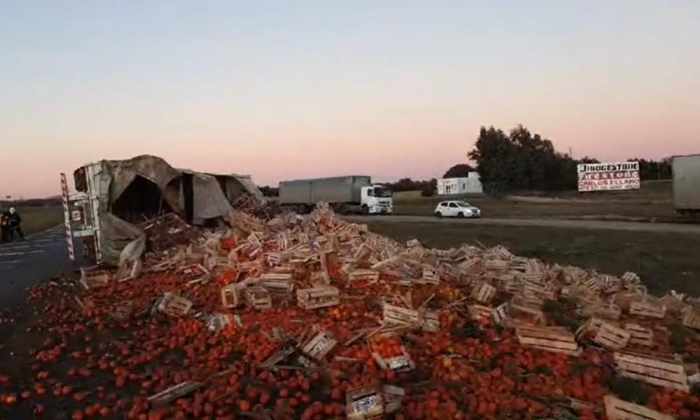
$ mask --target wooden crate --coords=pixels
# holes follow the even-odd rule
[[[479,321],[489,319],[494,315],[494,309],[490,307],[476,304],[468,305],[467,308],[470,318],[475,321]]]
[[[648,317],[660,319],[664,319],[666,312],[666,307],[662,305],[657,304],[647,301],[639,301],[630,303],[629,313],[633,315],[644,317]]]
[[[242,283],[231,283],[221,288],[221,292],[222,306],[225,308],[235,308],[243,303],[243,298],[242,294],[245,287]]]
[[[225,314],[217,313],[209,316],[206,320],[206,326],[209,331],[214,332],[218,332],[222,330],[233,323],[233,317],[229,314]]]
[[[157,304],[157,310],[169,316],[176,317],[181,317],[188,314],[192,306],[192,301],[169,292],[166,292],[161,298]]]
[[[348,274],[348,280],[352,283],[372,284],[378,282],[380,275],[379,271],[368,269],[355,269]]]
[[[625,329],[615,326],[607,322],[603,322],[600,326],[592,341],[610,350],[618,350],[626,347],[629,342],[631,336],[630,332]]]
[[[546,318],[544,314],[540,309],[533,307],[524,305],[520,305],[516,303],[511,302],[508,306],[508,311],[509,317],[518,321],[531,324],[538,325],[544,325],[546,322]]]
[[[368,340],[372,356],[379,367],[384,370],[392,370],[396,372],[407,372],[415,369],[415,364],[407,351],[403,345],[399,346],[402,354],[386,358],[379,354],[377,350],[378,344],[385,339],[391,339],[400,341],[400,338],[396,335],[392,333],[386,333],[373,336]]]
[[[439,312],[435,311],[429,311],[425,310],[420,312],[420,323],[422,331],[431,332],[436,332],[440,330]]]
[[[653,330],[641,326],[636,324],[630,323],[625,324],[625,329],[631,334],[629,342],[630,345],[651,347],[654,343],[654,335]]]
[[[496,293],[496,288],[486,282],[482,282],[473,289],[471,295],[472,299],[482,303],[487,303],[492,300]]]
[[[605,411],[606,417],[610,420],[674,420],[673,416],[661,413],[640,405],[621,400],[612,395],[607,395],[604,397]]]
[[[646,354],[626,351],[627,352],[615,352],[614,357],[616,368],[619,375],[645,382],[653,385],[685,391],[689,391],[689,387],[688,380],[682,360],[665,357],[653,357]]]
[[[509,263],[508,261],[497,259],[489,259],[484,262],[484,268],[489,271],[504,271],[508,269]]]
[[[246,288],[244,293],[246,302],[249,306],[257,310],[266,310],[272,308],[272,303],[270,294],[265,288],[258,286]]]
[[[400,387],[392,385],[386,384],[382,386],[382,394],[384,401],[386,414],[391,414],[400,410],[402,405],[403,398],[405,397],[405,389]]]
[[[259,285],[267,290],[272,294],[277,295],[288,295],[292,293],[294,289],[293,273],[277,273],[271,272],[263,274],[260,278]]]
[[[378,386],[365,387],[346,392],[346,414],[348,420],[369,420],[382,419],[384,414],[384,402],[382,392]]]
[[[684,311],[682,321],[684,326],[695,329],[700,329],[700,309],[689,307]]]
[[[397,325],[416,326],[420,324],[420,319],[418,311],[393,305],[384,302],[383,307],[383,320],[385,325]]]
[[[516,334],[521,345],[548,351],[574,355],[579,353],[579,348],[577,343],[573,334],[565,328],[561,327],[539,327],[519,326],[516,330]]]
[[[582,308],[581,313],[584,316],[590,316],[603,318],[611,320],[617,320],[620,318],[622,311],[620,307],[616,305],[611,303],[595,302],[596,303],[587,304]]]
[[[112,306],[110,314],[112,318],[118,321],[122,321],[126,320],[131,317],[134,311],[134,306],[132,301],[129,300],[116,303]]]
[[[423,267],[422,272],[422,278],[414,280],[415,283],[420,284],[430,284],[435,285],[439,284],[440,279],[439,274],[434,268],[430,267]]]
[[[325,331],[320,331],[303,345],[302,345],[301,349],[303,353],[299,361],[304,365],[308,365],[307,357],[311,358],[313,362],[323,360],[330,351],[334,348],[337,343],[336,339],[332,333]]]
[[[112,279],[112,273],[107,270],[101,269],[97,266],[93,266],[89,267],[84,267],[80,269],[81,275],[80,282],[83,287],[87,290],[99,287],[106,286]]]
[[[319,287],[306,289],[298,289],[296,293],[298,306],[304,309],[308,309],[308,310],[339,305],[339,292],[337,288],[330,286]]]
[[[494,320],[496,324],[501,325],[506,325],[510,317],[509,302],[505,302],[493,309],[492,315]]]

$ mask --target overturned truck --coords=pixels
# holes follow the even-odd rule
[[[232,203],[245,197],[258,201],[262,200],[262,194],[252,181],[251,176],[232,174],[214,174],[174,168],[161,158],[149,155],[142,155],[126,160],[103,160],[82,166],[74,171],[75,193],[69,194],[65,177],[62,173],[65,221],[69,255],[74,259],[74,239],[80,239],[84,256],[98,264],[119,265],[121,252],[128,246],[144,249],[145,243],[145,232],[140,226],[146,221],[166,215],[173,215],[190,225],[203,226],[214,223],[232,212]]]

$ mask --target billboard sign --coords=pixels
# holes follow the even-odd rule
[[[578,165],[578,192],[640,189],[639,162],[633,162],[597,163],[586,163]]]

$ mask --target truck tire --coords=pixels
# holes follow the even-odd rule
[[[361,213],[364,215],[369,215],[369,207],[366,205],[362,205],[361,209]]]
[[[463,218],[465,217],[463,212],[459,212],[457,216],[459,218]]]
[[[442,218],[442,213],[438,211],[439,212],[435,212],[435,216],[439,218]]]

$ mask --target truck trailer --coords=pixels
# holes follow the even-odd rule
[[[391,191],[382,185],[372,184],[371,177],[354,175],[347,176],[284,181],[279,183],[279,201],[281,205],[296,207],[299,210],[308,210],[319,202],[325,202],[329,204],[339,213],[388,214],[393,213],[393,203]]]
[[[700,216],[700,154],[693,154],[695,155],[677,156],[673,157],[672,161],[673,181],[673,202],[674,208],[679,214],[693,216]]]

